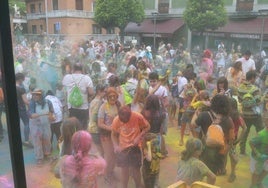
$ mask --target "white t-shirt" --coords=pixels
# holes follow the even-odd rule
[[[181,96],[183,92],[182,92],[184,88],[184,87],[188,82],[188,81],[185,77],[181,76],[178,76],[178,92],[181,98],[183,96]]]
[[[65,75],[62,81],[63,86],[65,86],[67,91],[67,97],[68,97],[73,87],[74,87],[76,83],[80,89],[82,95],[84,100],[83,104],[79,107],[76,109],[88,109],[88,88],[93,88],[93,83],[91,79],[88,75],[80,74],[80,73],[78,74],[69,74]],[[71,108],[71,105],[68,101],[68,108]]]
[[[49,95],[45,97],[45,99],[50,101],[53,107],[55,117],[55,121],[51,123],[56,123],[61,121],[63,120],[63,116],[62,107],[63,107],[61,102],[60,101],[57,97],[52,95]]]
[[[243,57],[238,59],[237,58],[236,62],[241,61],[242,63],[242,68],[243,76],[246,76],[246,73],[250,70],[256,70],[255,63],[255,61],[254,60],[250,58],[247,60]]]

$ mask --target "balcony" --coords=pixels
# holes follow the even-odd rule
[[[45,12],[37,13],[28,13],[27,16],[27,20],[43,19],[47,17],[48,18],[60,18],[64,17],[81,18],[93,18],[95,13],[91,12],[76,10],[53,10],[55,11],[51,11],[47,12],[47,16]]]

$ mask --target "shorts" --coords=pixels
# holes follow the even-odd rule
[[[90,133],[93,141],[95,143],[93,144],[100,145],[101,144],[100,137],[99,133]]]
[[[142,156],[140,148],[137,146],[132,146],[128,148],[127,148],[120,152],[116,154],[116,162],[118,167],[141,167],[142,163]]]
[[[186,124],[187,123],[191,123],[192,118],[194,114],[194,111],[186,111],[182,114],[181,121],[181,122]]]
[[[264,171],[268,172],[268,160],[264,161],[258,161],[251,156],[250,159],[250,169],[251,173],[257,174],[258,175],[262,173]]]

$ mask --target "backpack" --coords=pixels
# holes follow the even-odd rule
[[[218,148],[223,148],[225,144],[224,143],[224,133],[221,126],[217,124],[213,123],[208,127],[208,128],[206,136],[206,140],[205,141],[207,146],[215,148],[215,147]]]
[[[84,100],[80,89],[78,86],[83,77],[82,76],[80,80],[77,85],[75,82],[75,86],[72,89],[70,93],[68,98],[68,102],[70,103],[72,107],[79,107],[83,104]]]

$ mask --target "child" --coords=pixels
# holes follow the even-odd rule
[[[192,138],[188,140],[185,147],[187,148],[182,152],[182,156],[181,159],[178,164],[177,179],[177,180],[181,180],[187,183],[187,185],[191,185],[193,182],[198,181],[202,181],[203,177],[207,176],[207,183],[212,184],[214,184],[216,180],[216,175],[200,160],[199,159],[200,154],[201,156],[203,146],[201,140],[200,140],[196,138]]]
[[[268,149],[267,151],[268,145],[268,118],[266,115],[265,117],[265,128],[258,133],[258,135],[250,140],[250,146],[252,150],[251,157],[250,165],[250,169],[252,174],[251,184],[250,188],[260,188],[264,187],[262,184],[263,179],[267,176],[268,172]]]
[[[143,141],[142,147],[144,156],[143,161],[142,172],[144,183],[146,188],[154,188],[158,181],[160,168],[160,161],[162,157],[162,155],[160,149],[160,142],[161,136],[153,133],[147,133]]]

